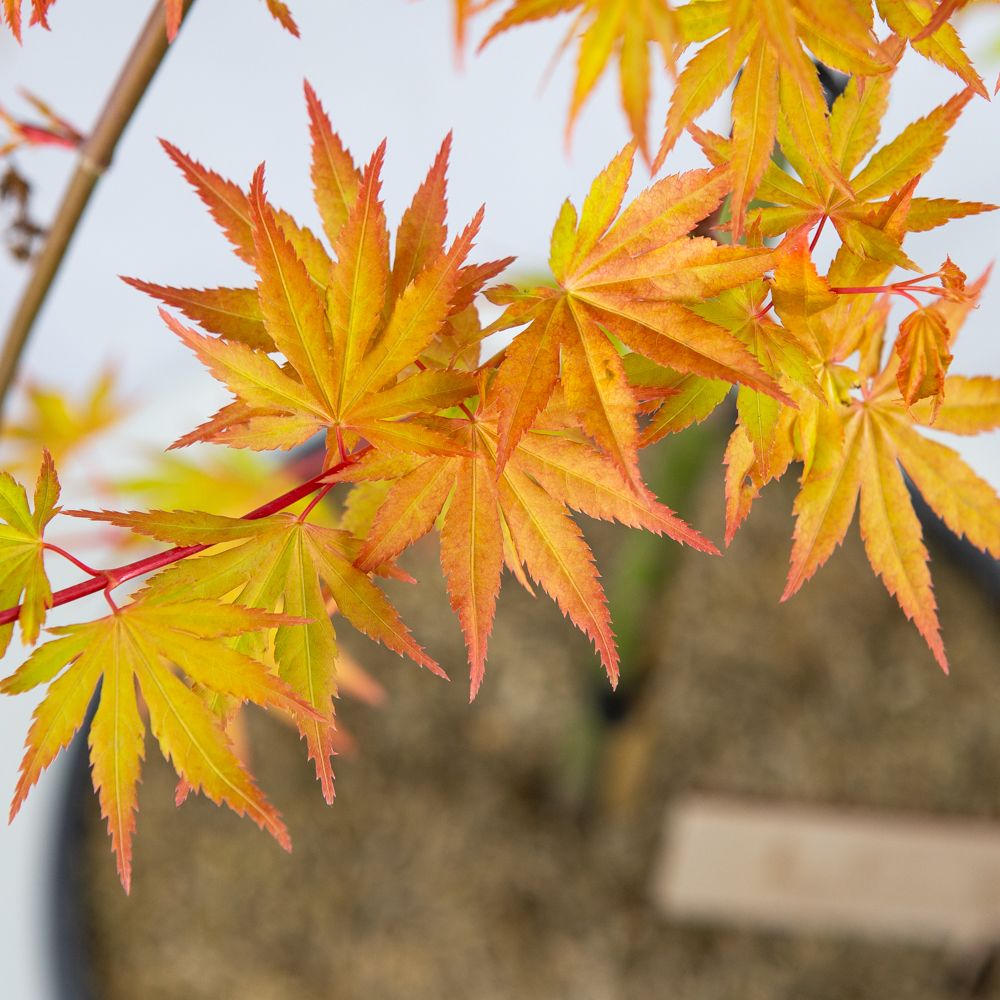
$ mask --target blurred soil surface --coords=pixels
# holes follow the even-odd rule
[[[295,732],[260,714],[252,723],[254,769],[293,831],[294,853],[286,855],[258,829],[201,799],[174,808],[172,774],[151,745],[142,787],[132,897],[122,894],[94,796],[88,798],[79,878],[94,996],[103,1000],[549,1000],[949,1000],[966,997],[1000,998],[1000,973],[941,949],[821,936],[806,937],[669,923],[650,902],[651,876],[662,848],[664,815],[673,795],[695,791],[913,813],[1000,818],[1000,621],[996,596],[932,545],[933,567],[953,676],[945,678],[915,631],[867,567],[855,524],[844,547],[797,597],[780,606],[791,528],[791,485],[768,488],[724,559],[687,555],[647,616],[652,671],[627,713],[608,729],[594,728],[592,707],[601,688],[597,659],[544,594],[534,600],[506,576],[484,687],[469,707],[462,641],[441,582],[435,543],[421,543],[405,563],[422,584],[388,586],[407,622],[455,679],[448,685],[342,628],[341,641],[385,684],[389,699],[379,709],[342,699],[338,714],[359,748],[338,760],[338,802],[326,808]],[[685,513],[714,539],[722,535],[722,484],[714,469]],[[611,578],[626,528],[587,525]],[[589,781],[579,782],[580,761],[595,761]]]

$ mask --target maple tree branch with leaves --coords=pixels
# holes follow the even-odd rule
[[[63,548],[50,542],[38,540],[42,549],[59,555],[89,575],[92,579],[50,594],[47,604],[48,608],[59,607],[99,592],[112,590],[125,583],[200,553],[212,546],[208,544],[176,546],[168,551],[149,556],[112,569],[100,570],[91,567]],[[334,484],[329,481],[356,462],[367,450],[366,446],[307,481],[242,516],[244,520],[253,521],[281,512],[306,497],[312,496],[310,503],[298,516],[300,521],[305,520],[317,502],[325,497]],[[51,457],[46,451],[40,480],[35,490],[53,490],[58,497],[59,487]],[[0,627],[17,622],[25,609],[22,604],[0,611]],[[59,511],[74,516],[100,518],[85,511]]]
[[[230,731],[245,701],[283,712],[299,727],[326,801],[333,801],[334,703],[341,663],[332,613],[433,673],[444,671],[416,641],[374,579],[409,577],[396,561],[422,537],[436,531],[448,597],[465,638],[472,699],[482,686],[499,591],[505,572],[531,593],[542,588],[591,643],[612,688],[623,668],[598,567],[575,518],[579,513],[652,532],[708,555],[719,549],[658,499],[642,479],[640,450],[702,422],[735,393],[736,422],[726,446],[725,543],[729,544],[766,484],[800,468],[786,601],[834,554],[857,513],[868,559],[944,671],[948,669],[925,547],[905,477],[951,529],[994,557],[1000,555],[1000,498],[953,450],[921,432],[983,433],[1000,427],[1000,378],[951,375],[952,348],[989,275],[970,281],[950,258],[934,271],[919,267],[902,247],[908,235],[995,209],[990,203],[915,195],[965,108],[986,91],[950,21],[963,5],[853,0],[650,3],[513,0],[487,35],[486,42],[523,23],[570,10],[581,56],[569,117],[571,125],[603,70],[616,58],[633,141],[611,158],[578,207],[567,199],[556,216],[549,249],[553,285],[492,284],[512,260],[470,263],[484,210],[449,236],[446,181],[453,140],[448,135],[391,237],[381,194],[384,141],[362,166],[351,155],[308,82],[305,87],[318,230],[300,222],[271,201],[262,163],[246,186],[224,178],[166,141],[165,148],[253,277],[240,287],[185,288],[124,279],[162,304],[163,323],[231,394],[231,401],[172,447],[200,442],[256,452],[284,452],[321,439],[326,471],[239,519],[197,509],[73,512],[174,547],[110,571],[96,570],[43,536],[59,501],[54,464],[44,460],[32,503],[12,476],[0,475],[0,638],[7,647],[16,621],[32,653],[0,687],[11,695],[48,685],[33,718],[12,811],[83,722],[93,691],[102,686],[90,737],[93,778],[126,890],[130,885],[136,794],[147,724],[179,774],[179,798],[198,790],[252,818],[287,847],[285,825],[231,749]],[[891,80],[909,48],[957,74],[963,89],[880,145]],[[637,155],[657,169],[685,131],[704,152],[706,167],[659,178],[630,201],[625,200]],[[652,46],[677,77],[657,155],[646,136]],[[112,609],[103,619],[51,629],[54,638],[36,645],[49,609],[104,589]],[[732,135],[723,137],[696,124],[735,79]],[[73,561],[90,579],[52,595],[45,573],[45,554]],[[829,108],[813,57],[851,75]],[[333,482],[347,495],[332,525],[315,519]],[[149,577],[130,603],[115,605],[109,591],[138,576]],[[483,338],[498,331],[515,331],[504,350],[484,360]],[[822,233],[838,242],[829,264],[816,254]],[[481,295],[501,311],[486,327],[477,310]],[[458,3],[460,37],[479,4]],[[706,219],[724,217],[714,235],[694,235]],[[893,298],[914,308],[896,323]],[[890,280],[897,266],[919,277]]]

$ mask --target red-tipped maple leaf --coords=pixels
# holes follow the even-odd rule
[[[149,537],[182,545],[229,544],[225,550],[180,563],[159,574],[149,585],[147,600],[157,603],[184,599],[219,600],[232,593],[241,605],[283,612],[309,624],[280,625],[274,641],[273,654],[279,676],[315,712],[297,720],[328,803],[333,801],[333,698],[336,693],[338,652],[335,632],[326,609],[324,590],[335,600],[340,614],[368,636],[444,677],[443,671],[416,643],[381,590],[352,564],[359,545],[348,532],[311,524],[285,513],[257,520],[224,517],[191,511],[152,511],[148,513],[73,512],[127,528]],[[270,649],[261,636],[242,636],[235,648],[258,659],[268,659]]]
[[[290,850],[289,835],[277,811],[269,804],[236,757],[216,717],[174,671],[175,666],[202,687],[263,706],[284,709],[301,719],[323,722],[322,717],[264,665],[226,645],[225,638],[275,626],[292,627],[295,620],[217,601],[185,599],[172,604],[140,601],[97,621],[52,630],[58,637],[38,647],[15,673],[0,683],[0,692],[15,695],[48,683],[47,693],[35,711],[11,811],[12,819],[35,782],[81,726],[98,683],[102,690],[89,734],[93,780],[110,833],[122,884],[129,892],[138,783],[144,752],[145,729],[137,697],[137,684],[153,731],[162,751],[189,785],[251,819]]]
[[[20,42],[22,35],[22,0],[2,0],[2,13],[7,24],[15,38]],[[33,25],[38,24],[48,30],[47,13],[55,0],[31,0],[31,14],[29,24]]]
[[[921,423],[962,434],[986,432],[1000,426],[1000,379],[944,377],[940,397],[909,407],[899,384],[900,355],[894,350],[882,366],[885,310],[879,310],[870,323],[854,331],[854,339],[830,345],[831,404],[800,412],[791,436],[804,467],[801,489],[795,502],[796,523],[789,576],[783,599],[790,597],[822,566],[845,536],[860,498],[861,532],[872,567],[920,631],[942,668],[948,670],[921,530],[903,476],[904,470],[927,502],[952,531],[995,557],[1000,557],[1000,499],[990,485],[976,475],[952,449],[920,434],[913,425]],[[954,337],[985,281],[985,276],[971,287],[965,301],[941,301],[934,309],[938,320]],[[857,373],[843,363],[856,349],[861,355]],[[851,391],[860,381],[860,396]]]
[[[651,157],[648,141],[648,117],[654,68],[651,64],[650,47],[655,47],[660,64],[673,71],[675,47],[680,37],[677,14],[667,0],[514,0],[510,6],[486,34],[481,48],[499,35],[517,26],[567,13],[574,15],[561,48],[579,38],[576,74],[567,124],[567,138],[584,104],[613,58],[618,62],[621,100],[636,144],[648,163]]]
[[[399,225],[394,262],[390,262],[389,235],[380,193],[384,143],[363,170],[357,169],[308,84],[306,90],[313,144],[312,173],[316,203],[333,256],[315,236],[269,204],[260,167],[248,193],[167,146],[240,255],[257,269],[258,289],[172,289],[131,280],[132,284],[185,312],[218,338],[200,335],[164,314],[165,321],[233,393],[235,402],[180,443],[202,440],[258,449],[291,448],[322,430],[327,433],[329,449],[343,456],[359,439],[424,455],[453,447],[428,418],[476,391],[471,376],[434,350],[453,342],[461,354],[472,300],[482,285],[509,261],[469,266],[465,262],[482,217],[482,210],[450,246],[446,245],[446,177],[450,145],[449,136]],[[269,356],[279,350],[284,364]]]
[[[845,245],[859,255],[919,271],[900,246],[906,232],[928,231],[957,218],[994,210],[994,205],[977,202],[911,197],[917,181],[933,164],[943,148],[948,134],[972,95],[966,89],[905,128],[895,139],[873,152],[888,101],[890,78],[886,76],[863,81],[852,80],[834,104],[829,120],[834,162],[850,181],[851,193],[847,195],[810,168],[792,143],[787,143],[787,157],[796,170],[799,180],[772,162],[766,168],[756,196],[768,205],[751,211],[747,220],[766,238],[831,222]],[[909,206],[904,223],[892,237],[878,221],[905,191]],[[731,155],[731,143],[709,133],[697,133],[703,147],[713,162],[726,163]]]
[[[791,137],[782,146],[794,146],[809,168],[846,195],[852,191],[835,161],[826,118],[826,103],[813,61],[807,50],[823,62],[845,72],[867,77],[886,72],[893,66],[893,53],[880,48],[873,31],[871,5],[847,0],[762,0],[754,3],[693,0],[681,21],[684,45],[701,45],[679,75],[666,119],[665,134],[655,166],[659,166],[683,132],[721,97],[733,79],[739,76],[732,102],[733,136],[729,164],[733,187],[733,225],[736,236],[741,232],[743,216],[770,161],[779,126]]]
[[[22,120],[0,107],[0,120],[7,128],[10,134],[9,139],[0,146],[0,158],[22,146],[55,146],[67,149],[76,149],[81,145],[85,138],[79,130],[64,118],[58,115],[49,104],[22,88],[21,94],[41,117],[42,124]]]
[[[473,698],[483,679],[487,649],[504,563],[530,592],[525,570],[557,603],[562,611],[594,643],[612,685],[618,682],[618,656],[605,599],[591,552],[566,508],[666,535],[704,551],[715,552],[715,547],[654,498],[645,486],[628,481],[613,462],[576,433],[564,402],[557,398],[513,446],[502,465],[500,461],[500,397],[496,394],[481,396],[478,410],[451,421],[464,454],[456,457],[436,456],[406,464],[393,483],[372,522],[369,537],[356,559],[360,569],[371,570],[391,560],[432,528],[441,513],[441,560],[453,609],[457,612],[468,648]],[[392,470],[374,454],[370,469],[362,459],[354,477],[390,478]]]
[[[791,568],[783,600],[791,596],[822,564],[842,540],[860,497],[861,532],[871,565],[917,627],[943,669],[948,670],[921,532],[902,474],[904,469],[932,508],[956,534],[965,535],[978,547],[1000,559],[1000,498],[951,449],[914,431],[895,383],[895,373],[890,369],[876,380],[874,390],[861,402],[822,417],[817,429],[810,472],[805,476],[795,506],[797,518]],[[996,413],[992,420],[973,425],[977,431],[994,430],[1000,423]],[[990,380],[992,398],[1000,400],[1000,383]],[[945,389],[960,394],[959,383]]]
[[[932,0],[876,0],[877,11],[896,34],[907,41],[913,49],[931,61],[953,72],[983,97],[989,97],[985,85],[973,66],[955,29],[948,21],[970,0],[942,0],[936,3]]]
[[[569,200],[564,205],[552,234],[550,265],[559,287],[519,291],[505,285],[488,293],[492,300],[508,306],[495,328],[529,324],[506,351],[497,376],[496,393],[499,411],[499,461],[502,466],[550,397],[557,380],[561,382],[568,406],[577,414],[582,427],[613,460],[626,477],[638,483],[636,459],[639,435],[634,415],[635,403],[616,341],[644,357],[676,370],[747,385],[780,399],[788,398],[748,349],[731,332],[697,315],[691,306],[764,275],[774,264],[772,251],[720,245],[710,238],[687,235],[723,200],[731,182],[725,169],[697,170],[661,179],[621,211],[633,161],[632,146],[626,147],[594,181],[579,216]]]

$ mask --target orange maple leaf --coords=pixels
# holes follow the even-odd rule
[[[489,30],[481,44],[480,49],[499,35],[517,26],[567,13],[575,14],[560,50],[566,48],[573,39],[579,38],[576,73],[566,130],[567,139],[584,104],[613,58],[618,61],[621,99],[636,144],[648,163],[651,158],[648,137],[648,119],[653,71],[649,50],[651,45],[657,48],[661,64],[673,72],[675,47],[680,38],[677,15],[667,0],[514,0],[512,4]]]
[[[482,218],[482,209],[449,248],[446,244],[446,178],[451,138],[447,138],[399,226],[394,260],[390,262],[388,226],[379,192],[384,143],[362,171],[355,166],[309,85],[305,85],[313,145],[312,175],[316,202],[332,254],[314,234],[271,205],[264,192],[263,168],[257,169],[248,194],[168,145],[167,149],[198,192],[240,256],[257,269],[257,289],[176,289],[127,279],[133,285],[178,308],[217,337],[204,337],[164,314],[164,320],[234,394],[234,402],[179,443],[202,440],[258,449],[291,448],[320,431],[327,432],[329,449],[342,455],[360,439],[422,454],[453,447],[428,418],[476,391],[472,377],[435,349],[451,343],[459,356],[481,335],[470,306],[481,285],[509,263],[509,259],[477,266],[464,263]],[[285,357],[283,365],[269,356],[277,350]]]
[[[288,832],[277,811],[270,805],[237,759],[216,717],[171,668],[174,664],[199,685],[241,700],[288,710],[301,720],[323,718],[262,664],[226,645],[224,638],[281,624],[289,627],[296,620],[209,600],[187,600],[174,603],[138,602],[97,621],[52,630],[58,637],[38,647],[18,670],[0,683],[1,692],[14,695],[48,682],[48,691],[34,713],[11,811],[12,819],[34,784],[83,723],[95,689],[100,684],[101,692],[89,737],[93,779],[109,829],[122,883],[129,892],[138,783],[144,752],[145,725],[140,714],[136,686],[141,690],[151,728],[162,750],[188,784],[243,815],[248,815],[290,851]]]
[[[482,393],[478,409],[452,421],[463,452],[461,456],[434,456],[400,465],[373,456],[370,468],[363,460],[353,475],[363,479],[393,478],[393,483],[373,519],[369,535],[356,560],[361,569],[370,570],[393,559],[432,528],[441,513],[441,560],[453,609],[458,614],[468,650],[473,698],[483,679],[487,648],[504,564],[531,593],[523,567],[594,644],[612,685],[618,682],[618,656],[605,599],[592,554],[567,508],[666,535],[703,551],[716,552],[715,547],[654,498],[645,486],[628,481],[616,465],[577,433],[567,403],[557,394],[530,430],[519,437],[502,463],[500,422],[503,413],[498,392]]]
[[[900,355],[894,350],[883,367],[879,361],[887,311],[882,309],[852,345],[843,340],[830,356],[830,373],[839,383],[839,401],[798,414],[792,436],[804,468],[800,491],[795,502],[796,523],[789,576],[783,600],[793,595],[830,556],[845,536],[860,498],[860,529],[871,565],[909,618],[913,620],[943,669],[948,670],[921,530],[901,470],[905,472],[932,509],[952,531],[995,557],[1000,557],[1000,497],[952,449],[920,434],[914,425],[922,424],[960,434],[976,434],[1000,427],[1000,378],[944,377],[939,396],[910,407],[904,395],[911,382],[899,383]],[[959,302],[942,301],[934,308],[938,320],[954,336],[985,283],[985,275],[970,288],[969,298]],[[860,350],[861,366],[857,374],[842,364],[852,351]],[[860,381],[860,396],[849,390]]]
[[[559,288],[538,288],[523,292],[504,285],[487,293],[492,300],[508,306],[494,328],[528,324],[506,351],[497,376],[496,392],[499,405],[499,461],[502,466],[560,381],[570,408],[577,414],[582,427],[614,461],[625,476],[638,482],[636,459],[639,436],[634,414],[635,403],[616,340],[638,354],[678,371],[745,384],[784,401],[789,399],[745,345],[724,328],[698,315],[693,306],[763,275],[774,265],[772,251],[720,245],[710,238],[687,235],[723,200],[731,181],[725,169],[697,170],[661,179],[621,211],[635,152],[630,145],[594,180],[579,216],[567,200],[553,230],[550,263]]]
[[[330,758],[334,751],[333,699],[337,689],[338,647],[322,590],[331,594],[341,615],[370,637],[443,677],[443,671],[416,643],[381,590],[352,564],[359,545],[348,532],[309,523],[286,513],[255,520],[223,517],[195,511],[108,512],[78,511],[73,514],[124,527],[145,536],[182,545],[225,545],[229,547],[173,566],[154,577],[147,586],[146,599],[157,604],[182,600],[218,601],[234,592],[240,605],[292,615],[290,626],[280,622],[272,649],[262,636],[242,635],[235,649],[265,663],[273,657],[279,678],[309,707],[312,715],[296,718],[328,803],[334,800],[333,773]]]

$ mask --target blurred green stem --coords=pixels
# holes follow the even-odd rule
[[[607,591],[621,659],[619,688],[612,692],[603,673],[588,672],[589,683],[583,709],[567,739],[563,792],[570,802],[583,809],[593,801],[602,772],[602,762],[616,723],[626,718],[641,696],[644,684],[662,660],[662,630],[656,627],[663,595],[684,558],[711,558],[699,553],[690,553],[671,539],[636,530],[625,535]],[[684,516],[690,510],[692,499],[706,468],[717,467],[723,441],[723,423],[714,416],[703,424],[692,426],[649,450],[647,482],[661,501]]]

